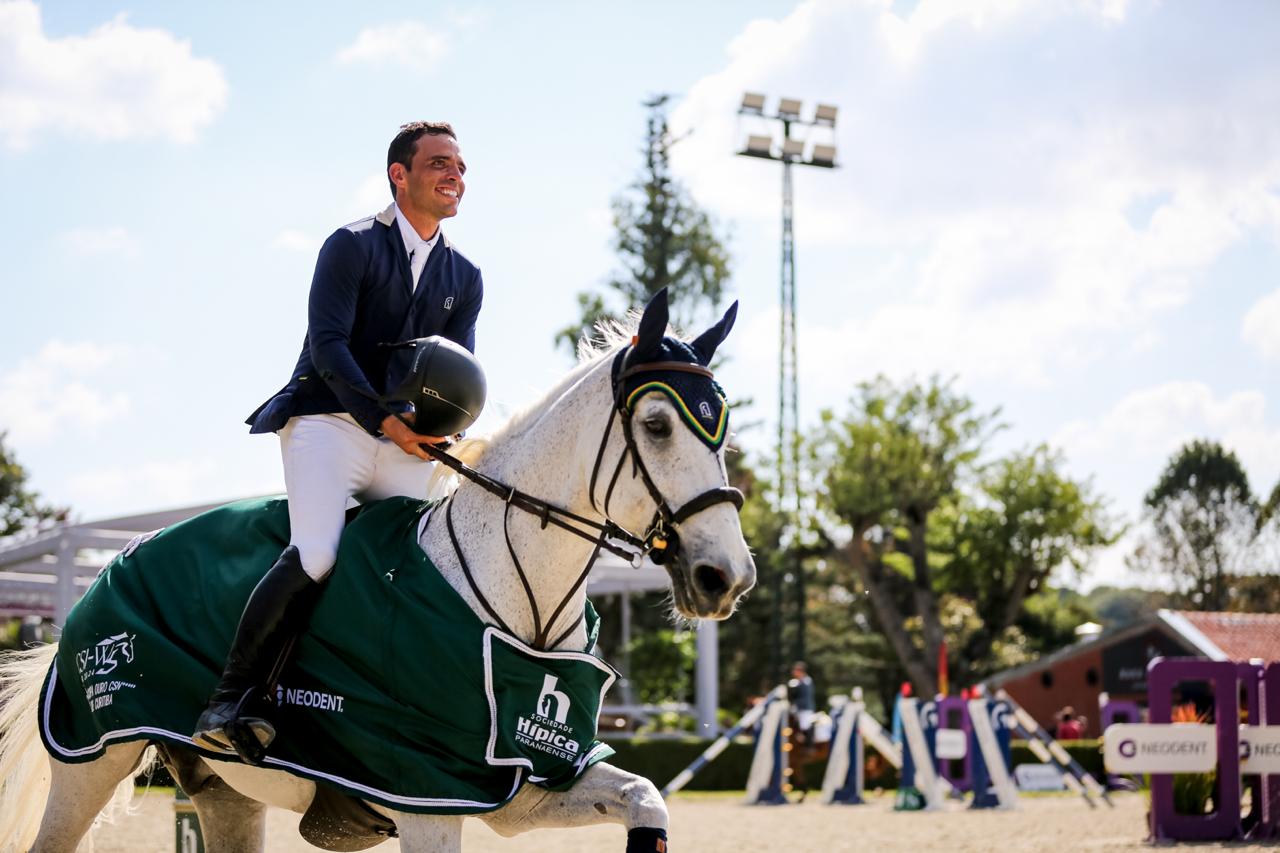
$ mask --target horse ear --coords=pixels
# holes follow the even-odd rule
[[[654,295],[646,306],[640,321],[632,354],[628,360],[634,363],[651,358],[657,354],[663,340],[669,320],[668,291],[664,287]]]
[[[735,322],[739,302],[735,301],[719,321],[690,344],[701,363],[708,367],[717,348],[727,337]]]

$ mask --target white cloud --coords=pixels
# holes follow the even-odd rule
[[[615,234],[613,209],[601,204],[587,206],[583,211],[582,216],[583,227],[586,235],[603,243],[607,242]]]
[[[353,42],[338,51],[337,60],[343,64],[368,63],[383,65],[395,65],[419,71],[431,71],[449,52],[449,41],[444,34],[431,29],[418,21],[405,21],[400,23],[366,28],[361,31]]]
[[[313,254],[318,250],[320,242],[311,235],[296,229],[284,229],[277,233],[272,242],[272,247],[288,251],[309,254]]]
[[[1084,577],[1084,591],[1104,585],[1153,589],[1173,590],[1173,576],[1167,573],[1152,574],[1133,570],[1126,563],[1141,542],[1144,531],[1141,525],[1134,525],[1113,545],[1095,552]],[[1069,585],[1071,575],[1061,571],[1054,579],[1058,585]]]
[[[1107,480],[1107,471],[1138,466],[1147,472],[1142,482],[1153,485],[1162,467],[1176,450],[1194,438],[1213,438],[1238,455],[1256,491],[1268,491],[1280,476],[1280,425],[1267,422],[1267,400],[1260,390],[1243,390],[1219,396],[1202,382],[1181,381],[1165,383],[1128,394],[1100,417],[1073,421],[1064,425],[1050,442],[1064,449],[1071,462],[1085,460],[1087,468],[1102,472],[1101,479]]]
[[[1160,338],[1161,321],[1205,286],[1207,270],[1226,250],[1257,234],[1280,241],[1280,91],[1261,82],[1280,74],[1280,58],[1256,32],[1276,31],[1274,15],[1224,17],[1205,7],[1110,0],[1035,3],[922,0],[904,17],[889,0],[809,0],[781,21],[753,21],[729,47],[723,69],[695,83],[671,118],[674,131],[697,130],[673,150],[674,164],[701,203],[767,234],[777,226],[776,165],[731,156],[748,129],[735,115],[742,91],[794,96],[840,105],[838,170],[799,169],[795,179],[798,254],[819,249],[848,256],[848,282],[805,280],[801,291],[826,300],[856,291],[846,311],[801,312],[801,344],[857,365],[892,355],[918,371],[954,370],[1042,385],[1065,367],[1077,368]],[[1211,26],[1221,31],[1223,46],[1206,49],[1201,34]],[[1135,203],[1154,201],[1145,223],[1129,221]],[[1197,56],[1195,75],[1187,75],[1179,59],[1190,51]]]
[[[1218,395],[1202,382],[1171,382],[1129,393],[1101,416],[1067,422],[1049,442],[1063,449],[1071,469],[1098,472],[1094,478],[1102,494],[1118,499],[1126,518],[1133,525],[1123,539],[1099,554],[1088,577],[1088,584],[1167,586],[1169,579],[1144,576],[1131,571],[1124,563],[1141,538],[1140,509],[1143,493],[1154,485],[1172,455],[1190,440],[1204,438],[1217,441],[1240,458],[1255,493],[1267,494],[1280,477],[1280,424],[1267,422],[1267,402],[1262,392],[1253,389]]]
[[[1244,341],[1256,349],[1265,360],[1280,361],[1280,288],[1253,305],[1247,313],[1243,321],[1242,334]]]
[[[29,0],[0,1],[0,134],[12,149],[26,148],[40,131],[52,130],[106,140],[163,137],[187,144],[224,109],[228,88],[222,69],[214,61],[193,56],[190,42],[161,29],[132,27],[122,14],[84,34],[53,38],[45,35],[39,7]]]
[[[182,459],[168,462],[149,462],[129,467],[112,466],[84,471],[70,479],[70,495],[75,505],[110,505],[111,500],[128,495],[145,495],[147,505],[155,507],[166,506],[180,506],[208,500],[208,484],[221,474],[218,463],[213,460]]]
[[[106,254],[117,254],[127,256],[136,256],[139,248],[136,240],[124,227],[83,227],[72,229],[63,233],[59,239],[70,247],[72,251],[83,255]]]
[[[13,443],[19,445],[34,445],[53,441],[70,431],[85,432],[128,414],[131,401],[126,393],[102,390],[100,379],[106,368],[126,355],[124,348],[98,345],[90,342],[65,342],[54,339],[45,345],[36,356],[23,359],[15,369],[0,375],[0,430],[7,430]]]
[[[364,217],[380,212],[391,203],[390,187],[386,173],[380,171],[372,174],[365,178],[356,189],[352,196],[353,214],[353,219]]]

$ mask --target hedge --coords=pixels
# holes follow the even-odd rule
[[[648,778],[661,788],[704,751],[713,741],[694,737],[662,738],[636,737],[607,741],[617,754],[607,761],[615,766]],[[704,768],[685,786],[685,790],[744,790],[752,759],[754,744],[750,738],[739,738],[729,744],[724,752]],[[1064,749],[1088,772],[1101,783],[1105,777],[1100,740],[1060,741]],[[874,769],[870,766],[865,780],[868,789],[897,787],[897,772],[884,761],[879,761]],[[1010,751],[1014,765],[1040,762],[1024,741],[1014,740]],[[814,790],[820,787],[826,764],[825,760],[806,767],[807,782]],[[164,766],[156,766],[150,781],[154,786],[173,785]],[[146,775],[139,775],[137,784],[147,784]],[[866,755],[878,757],[869,747]]]
[[[677,739],[636,737],[631,739],[607,741],[618,753],[608,761],[618,767],[648,778],[660,787],[672,779],[710,745],[710,740],[689,737]],[[705,767],[684,787],[688,790],[742,790],[745,786],[752,757],[753,743],[749,738],[741,738],[731,743],[721,755]],[[1102,765],[1101,740],[1060,741],[1069,755],[1098,781],[1102,782],[1106,773]],[[897,786],[897,772],[885,762],[881,761],[876,763],[878,772],[868,772],[865,782],[868,788],[892,788]],[[1025,741],[1015,740],[1011,746],[1011,755],[1014,766],[1025,763],[1040,763]],[[825,768],[825,760],[806,767],[807,780],[812,787],[819,787]],[[868,757],[876,756],[875,750],[867,749]]]

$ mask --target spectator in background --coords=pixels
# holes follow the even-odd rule
[[[1082,718],[1077,717],[1072,706],[1065,706],[1057,715],[1058,720],[1054,737],[1058,740],[1077,740],[1083,737],[1084,724]]]

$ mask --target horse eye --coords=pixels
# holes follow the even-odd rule
[[[661,438],[668,437],[671,433],[671,426],[669,420],[658,416],[646,418],[643,422],[643,426],[650,435]]]

